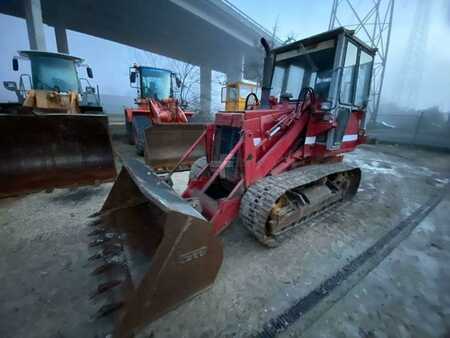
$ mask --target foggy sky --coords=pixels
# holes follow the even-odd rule
[[[423,41],[424,48],[420,48],[417,59],[422,62],[423,72],[422,82],[416,96],[416,101],[409,105],[418,108],[436,105],[443,110],[450,111],[450,38],[450,0],[397,0],[394,15],[394,21],[382,100],[397,102],[399,83],[404,71],[404,60],[409,57],[410,33],[413,23],[416,1],[428,1],[432,7],[427,41]],[[95,83],[99,84],[102,93],[116,95],[134,96],[135,92],[128,84],[128,66],[134,62],[159,66],[164,66],[169,62],[167,58],[156,56],[134,48],[68,30],[69,49],[71,54],[85,58],[94,71]],[[270,31],[277,22],[277,35],[283,38],[289,35],[301,38],[327,30],[332,0],[313,1],[309,0],[233,0],[230,1]],[[11,59],[19,49],[29,49],[25,20],[0,14],[0,49],[0,80],[17,80],[18,73],[11,71]],[[56,46],[53,28],[46,26],[47,48],[51,51],[56,51]],[[15,100],[14,94],[8,92],[2,87],[0,91],[0,100]],[[360,0],[368,2],[372,0]]]

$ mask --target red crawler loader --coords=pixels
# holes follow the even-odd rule
[[[197,146],[203,148],[206,157],[192,167],[189,183],[182,196],[177,195],[166,182],[154,174],[151,169],[136,161],[131,161],[124,166],[105,203],[93,223],[97,227],[92,234],[99,237],[92,243],[103,247],[91,258],[100,265],[93,273],[113,279],[99,286],[93,297],[113,300],[99,309],[98,317],[112,313],[116,321],[115,337],[128,337],[145,325],[212,285],[222,262],[222,246],[217,236],[238,218],[257,240],[269,247],[278,245],[306,222],[333,209],[356,194],[360,180],[360,169],[342,162],[343,154],[352,151],[365,140],[364,119],[368,98],[375,51],[356,38],[351,31],[341,28],[270,50],[267,42],[261,40],[266,52],[260,103],[256,103],[242,111],[217,113],[215,119],[180,159],[178,165],[182,164]]]

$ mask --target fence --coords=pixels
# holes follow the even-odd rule
[[[440,148],[450,149],[450,113],[445,114],[437,113],[430,113],[424,112],[416,115],[408,114],[378,114],[376,125],[368,128],[369,137],[373,137],[381,141],[415,145],[428,146]]]

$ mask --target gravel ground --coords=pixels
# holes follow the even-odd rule
[[[282,312],[300,298],[306,295],[337,269],[366,249],[448,183],[450,168],[450,156],[446,154],[385,145],[362,147],[346,157],[347,161],[360,165],[363,175],[361,187],[354,201],[331,216],[306,226],[279,248],[267,250],[250,237],[237,220],[221,236],[224,243],[224,263],[212,288],[153,323],[145,330],[143,336],[164,337],[181,337],[248,336],[261,329],[262,325]],[[56,190],[50,194],[42,193],[0,201],[0,337],[104,337],[111,332],[113,323],[110,319],[92,320],[90,316],[100,304],[92,304],[87,297],[97,283],[89,274],[92,267],[87,266],[87,217],[100,208],[112,185],[106,184],[96,187]],[[307,337],[441,337],[448,331],[450,290],[448,262],[450,245],[448,222],[449,203],[447,199],[391,255],[319,319],[308,324]],[[125,158],[135,155],[133,148],[124,144],[122,137],[114,137],[116,153]],[[182,191],[187,179],[187,172],[175,176],[175,190]],[[297,336],[304,332],[293,328],[287,334]]]

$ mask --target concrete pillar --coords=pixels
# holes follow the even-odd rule
[[[227,82],[235,82],[239,81],[243,79],[244,63],[244,58],[243,56],[236,60],[232,65],[228,67],[228,69],[226,73],[227,78]]]
[[[233,82],[236,82],[242,80],[242,73],[240,72],[231,70],[226,73],[227,81],[226,79],[227,83]]]
[[[211,112],[211,91],[212,71],[209,66],[200,66],[200,109],[202,114],[209,115]]]
[[[24,0],[25,13],[30,49],[37,50],[45,51],[47,50],[44,30],[44,26],[42,16],[41,4],[40,0]]]
[[[69,54],[69,49],[66,29],[61,25],[57,25],[53,28],[55,29],[55,34],[57,47],[57,51],[60,53],[64,53]]]

